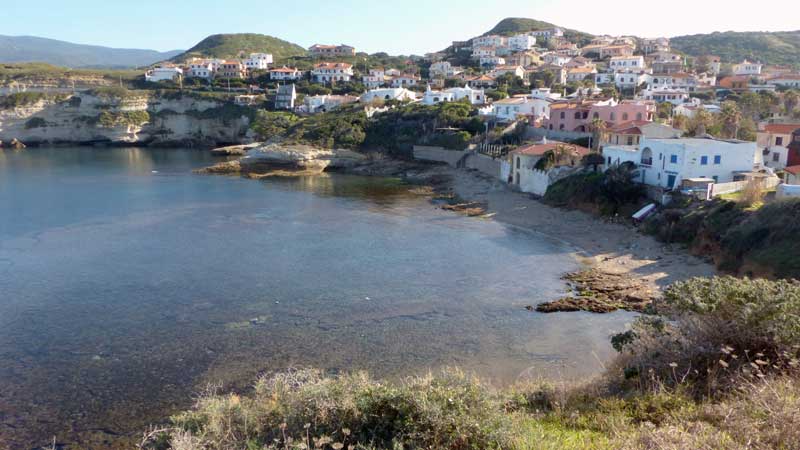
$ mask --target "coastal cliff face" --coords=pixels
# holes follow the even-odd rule
[[[91,144],[168,146],[174,145],[191,146],[213,146],[250,142],[248,132],[252,114],[250,109],[219,100],[200,98],[190,95],[171,94],[165,95],[150,91],[116,91],[108,89],[55,95],[39,94],[20,95],[7,97],[4,105],[0,102],[0,141],[9,142],[16,138],[27,145],[60,144]]]

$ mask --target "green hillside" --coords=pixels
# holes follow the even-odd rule
[[[486,33],[486,35],[493,34],[508,36],[526,32],[537,31],[557,27],[557,25],[542,21],[526,18],[507,18],[500,21],[493,29]],[[587,33],[560,27],[564,29],[565,35],[567,39],[580,45],[584,44],[591,40],[593,36]]]
[[[277,62],[293,56],[304,56],[307,50],[297,45],[268,35],[249,33],[242,34],[218,34],[209,36],[190,49],[172,59],[174,61],[182,61],[188,58],[195,57],[234,58],[239,56],[240,52],[249,53],[254,52],[271,53]]]
[[[694,56],[710,54],[721,57],[724,62],[738,62],[744,59],[756,60],[768,64],[779,64],[796,65],[800,64],[800,31],[784,32],[734,32],[730,31],[675,37],[671,39],[672,47],[676,50]]]

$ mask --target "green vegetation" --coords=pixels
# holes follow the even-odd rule
[[[800,31],[784,32],[734,32],[728,31],[671,38],[671,45],[676,50],[693,56],[714,55],[721,57],[723,61],[733,63],[748,59],[769,64],[776,64],[797,65],[800,58]]]
[[[382,150],[397,156],[408,156],[413,144],[441,145],[452,149],[463,149],[475,135],[484,130],[483,122],[478,118],[473,107],[467,103],[455,102],[428,106],[417,104],[394,105],[393,109],[375,116],[368,120],[362,106],[356,105],[343,106],[332,111],[301,118],[288,113],[260,111],[250,127],[264,140],[279,139],[285,142],[307,144],[329,148],[333,147],[357,149]]]
[[[47,121],[43,118],[39,117],[34,117],[25,122],[25,129],[27,129],[44,128],[48,126],[48,125]]]
[[[112,128],[118,126],[125,126],[129,125],[134,126],[140,126],[150,121],[150,114],[146,111],[133,111],[117,112],[103,111],[92,121],[95,123],[104,128]]]
[[[520,383],[504,389],[493,389],[473,377],[453,369],[434,375],[412,377],[393,383],[374,380],[364,373],[329,376],[314,370],[289,371],[261,377],[249,395],[209,393],[198,398],[191,410],[173,417],[170,426],[148,432],[141,447],[148,449],[375,449],[688,449],[795,448],[800,439],[800,385],[797,380],[800,348],[800,285],[795,282],[727,278],[695,279],[672,285],[655,307],[656,315],[641,316],[629,331],[613,339],[619,354],[598,380],[580,386],[539,382]]]
[[[746,204],[723,200],[716,200],[712,202],[692,202],[687,205],[677,204],[667,208],[647,221],[644,228],[645,232],[652,234],[662,241],[683,243],[707,254],[713,254],[721,269],[736,273],[750,273],[765,274],[785,278],[800,278],[800,262],[796,256],[800,250],[800,241],[796,238],[800,230],[800,200],[792,199],[770,203],[754,210]]]
[[[582,173],[570,176],[556,182],[549,187],[543,199],[544,202],[553,206],[587,209],[605,215],[611,216],[637,209],[640,205],[644,196],[644,191],[642,185],[633,181],[634,173],[631,166],[622,165],[608,169],[605,173]]]
[[[121,79],[125,82],[129,82],[136,78],[141,76],[141,71],[131,70],[76,69],[72,69],[43,63],[0,63],[0,85],[18,80],[23,80],[49,78],[54,78],[73,79],[83,77],[99,77],[117,82]]]
[[[305,49],[295,44],[267,35],[251,33],[243,33],[241,34],[218,34],[209,36],[185,52],[173,58],[172,61],[183,61],[192,57],[233,58],[239,57],[241,53],[247,54],[252,53],[271,53],[276,61],[281,61],[294,56],[303,56],[307,53]]]
[[[21,92],[19,93],[14,93],[0,97],[0,109],[5,109],[32,105],[47,98],[46,94],[39,92]]]
[[[144,97],[149,95],[151,91],[131,90],[124,87],[114,86],[107,87],[100,87],[89,90],[86,94],[106,100],[117,101],[132,98]]]
[[[507,36],[534,31],[550,29],[557,26],[550,23],[527,18],[507,18],[500,21],[493,29],[485,34],[490,35],[495,34]],[[580,45],[584,45],[593,39],[592,35],[578,31],[561,28],[564,29],[565,38]]]

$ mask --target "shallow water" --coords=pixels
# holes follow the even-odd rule
[[[191,170],[214,162],[204,151],[170,150],[59,148],[0,153],[0,448],[34,447],[52,439],[100,448],[113,443],[190,404],[192,394],[207,384],[221,382],[229,389],[246,388],[259,373],[294,367],[314,366],[335,371],[365,369],[381,377],[398,377],[447,366],[461,366],[499,384],[525,377],[550,376],[581,377],[596,373],[612,353],[607,336],[624,328],[631,314],[592,315],[583,313],[544,315],[525,311],[524,306],[552,299],[565,290],[558,276],[578,267],[568,248],[539,234],[525,233],[488,220],[469,219],[438,209],[397,180],[337,175],[255,181],[240,178],[192,175]]]

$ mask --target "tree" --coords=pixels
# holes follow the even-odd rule
[[[672,116],[673,108],[672,103],[666,102],[658,104],[657,117],[663,119],[668,119]]]
[[[688,126],[688,119],[685,115],[679,114],[675,116],[674,115],[672,122],[672,127],[678,129],[682,130],[686,130]]]
[[[603,139],[604,134],[607,129],[607,126],[605,121],[599,118],[594,118],[591,123],[590,128],[592,132],[592,150],[599,153],[600,146]]]
[[[791,116],[797,107],[800,102],[800,96],[796,90],[790,90],[783,94],[783,101],[785,110],[787,115]]]
[[[720,124],[724,135],[729,138],[736,138],[739,132],[739,128],[742,120],[742,115],[741,111],[736,103],[732,101],[727,101],[722,104],[722,108],[719,117]]]
[[[286,112],[272,112],[263,110],[259,110],[251,125],[251,129],[258,135],[260,139],[267,140],[282,136],[291,126],[298,122],[298,117],[293,114]]]
[[[688,121],[687,128],[689,135],[694,136],[701,136],[707,133],[711,129],[715,122],[714,116],[709,112],[703,108],[699,108],[692,119]]]

